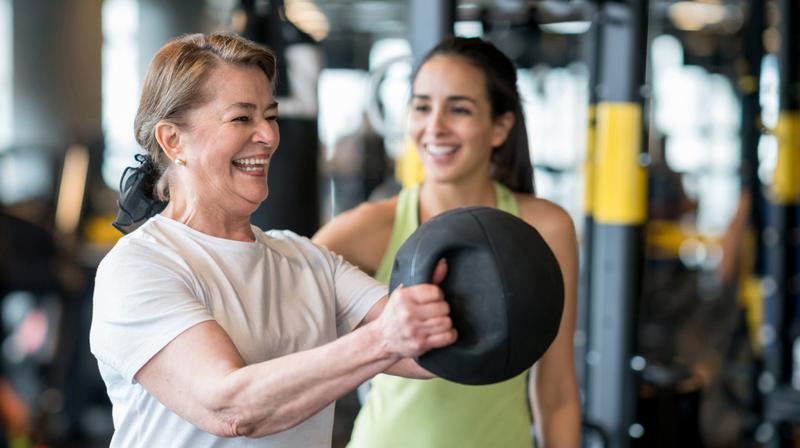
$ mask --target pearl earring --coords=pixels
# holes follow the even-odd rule
[[[182,157],[181,159],[180,157],[175,159],[175,164],[179,166],[183,166],[187,163],[186,162]]]

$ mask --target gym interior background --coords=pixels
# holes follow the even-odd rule
[[[59,447],[107,446],[112,429],[109,403],[88,346],[94,268],[120,235],[112,226],[120,175],[139,150],[133,139],[132,124],[142,77],[151,56],[168,39],[187,32],[235,31],[273,47],[282,63],[277,92],[281,106],[282,144],[270,173],[271,197],[253,219],[263,228],[288,228],[309,236],[327,219],[364,201],[392,194],[421,175],[403,131],[411,74],[416,60],[445,34],[484,36],[516,60],[526,113],[537,194],[561,204],[576,220],[581,246],[580,314],[575,340],[582,399],[584,446],[709,447],[796,446],[800,439],[800,250],[800,3],[795,0],[596,1],[516,0],[0,0],[0,420],[5,432],[0,445]],[[345,445],[359,401],[355,393],[338,402],[333,446]]]

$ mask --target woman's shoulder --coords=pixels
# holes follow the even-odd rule
[[[112,248],[105,255],[101,261],[99,268],[121,265],[136,264],[142,265],[166,263],[181,258],[176,250],[170,245],[165,243],[159,232],[153,230],[149,222],[118,240]]]
[[[320,229],[313,237],[313,241],[341,255],[347,260],[368,272],[374,272],[378,266],[391,236],[397,202],[397,196],[383,200],[372,202],[366,202],[337,216]]]
[[[393,196],[389,198],[376,201],[365,202],[352,209],[343,213],[338,217],[349,219],[356,223],[374,224],[388,226],[392,225],[396,207],[397,206],[398,196]]]
[[[314,237],[315,241],[326,241],[332,239],[337,240],[343,236],[355,236],[365,232],[370,233],[389,228],[393,225],[397,196],[379,201],[363,203],[336,216],[319,230]]]
[[[514,194],[518,204],[520,217],[534,227],[547,238],[548,236],[553,237],[561,237],[570,233],[574,239],[575,230],[573,220],[567,211],[557,204],[546,199],[534,197],[529,195],[521,194]]]

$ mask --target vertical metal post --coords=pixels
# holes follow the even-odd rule
[[[761,136],[762,129],[761,119],[760,92],[761,64],[765,53],[762,37],[766,25],[764,0],[751,0],[748,9],[748,13],[743,32],[743,53],[741,57],[741,70],[737,84],[741,97],[741,158],[742,194],[748,194],[751,198],[751,209],[749,220],[755,230],[759,231],[763,229],[763,220],[760,214],[765,200],[758,175],[758,146]],[[760,239],[760,235],[756,235],[756,239]]]
[[[583,171],[584,176],[584,198],[583,203],[584,223],[581,252],[577,318],[575,345],[576,371],[585,406],[587,398],[587,370],[586,357],[588,350],[588,339],[590,332],[589,304],[591,303],[591,270],[594,218],[594,171],[596,139],[597,80],[601,47],[599,38],[601,22],[598,18],[597,4],[592,4],[586,7],[590,8],[591,28],[582,36],[581,47],[582,59],[587,65],[589,74],[588,85],[587,138]]]
[[[452,34],[455,20],[455,12],[456,4],[455,0],[408,0],[408,36],[414,60],[414,66],[417,67],[423,56],[444,37]]]
[[[761,135],[761,104],[759,100],[759,84],[761,77],[761,62],[764,57],[764,46],[762,42],[762,35],[766,24],[764,16],[764,0],[750,0],[743,38],[743,52],[740,63],[741,70],[737,83],[741,97],[742,105],[742,118],[741,143],[743,187],[747,189],[751,194],[758,194],[759,190],[758,171],[758,145]]]
[[[143,80],[151,60],[158,50],[167,42],[173,38],[185,33],[200,32],[205,31],[203,25],[204,16],[203,9],[198,7],[196,3],[191,0],[179,0],[168,2],[163,2],[156,0],[138,0],[138,6],[139,16],[137,21],[138,31],[137,35],[140,67],[140,74],[139,79]]]
[[[35,2],[12,0],[12,90],[1,94],[10,96],[14,116],[11,146],[30,146],[64,152],[70,143],[99,141],[102,137],[101,108],[101,49],[102,45],[101,0],[69,1],[44,0]],[[42,123],[47,123],[45,133]]]
[[[610,438],[610,446],[624,448],[630,445],[629,433],[635,417],[636,381],[631,365],[634,344],[636,305],[640,292],[643,255],[643,226],[646,219],[646,170],[642,163],[643,141],[642,87],[645,80],[648,1],[602,3],[601,52],[597,114],[597,152],[595,158],[594,228],[591,273],[592,302],[590,306],[591,325],[587,416],[606,430]]]
[[[797,63],[800,58],[800,4],[795,0],[780,0],[780,48],[779,53],[780,75],[780,110],[777,128],[778,144],[778,158],[769,195],[770,206],[769,221],[764,233],[764,243],[766,247],[766,276],[764,280],[766,292],[764,335],[764,355],[766,371],[761,375],[761,387],[772,396],[767,405],[781,396],[791,395],[799,400],[797,377],[800,373],[796,364],[799,360],[793,354],[795,345],[798,341],[798,297],[800,293],[800,274],[798,270],[798,241],[800,237],[800,225],[798,218],[798,206],[800,202],[800,68]],[[788,418],[773,413],[771,418],[777,425],[768,446],[793,446],[793,435],[789,433]]]
[[[738,78],[736,82],[740,96],[741,108],[740,150],[741,156],[740,179],[740,194],[737,215],[745,217],[746,223],[740,231],[742,236],[753,233],[755,247],[760,248],[762,243],[761,235],[764,227],[763,211],[765,207],[766,201],[758,174],[758,147],[762,133],[760,93],[761,66],[765,53],[762,37],[766,27],[765,12],[765,0],[751,0],[747,6],[742,36],[742,53],[736,63]],[[759,294],[754,300],[750,300],[749,295],[742,288],[744,278],[756,276],[763,271],[763,257],[758,249],[753,252],[754,259],[747,262],[748,269],[739,273],[739,281],[740,289],[738,293],[747,315],[753,314],[756,308],[764,307]],[[752,411],[758,415],[763,413],[763,397],[759,395],[754,402]],[[749,316],[744,324],[751,331]],[[753,393],[757,393],[756,381],[753,381]],[[749,245],[746,238],[741,238],[742,244]],[[739,259],[746,252],[740,252]],[[754,361],[756,367],[761,362]]]

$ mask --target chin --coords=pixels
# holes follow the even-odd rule
[[[451,182],[459,177],[454,173],[444,171],[435,169],[431,169],[426,166],[426,179],[436,182]]]
[[[255,203],[249,203],[247,208],[241,210],[241,213],[249,215],[252,219],[252,216],[258,209],[263,202],[259,202]]]
[[[243,203],[242,206],[250,209],[250,214],[254,213],[261,205],[265,201],[268,196],[266,192],[263,194],[258,194],[242,195],[241,198]]]

